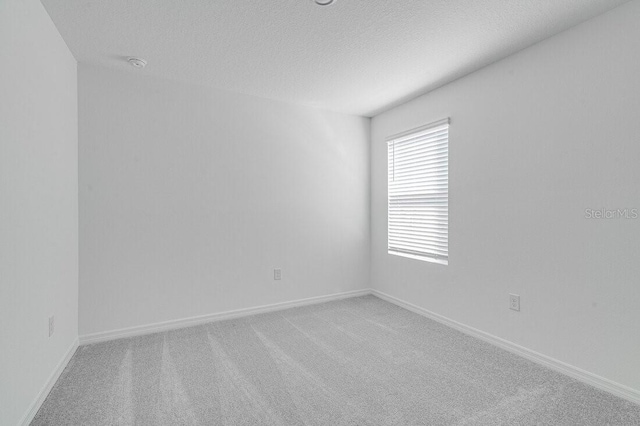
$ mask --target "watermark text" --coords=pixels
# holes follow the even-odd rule
[[[585,211],[585,218],[588,219],[637,219],[639,216],[637,208],[608,209],[603,208],[599,209],[594,209],[587,208]]]

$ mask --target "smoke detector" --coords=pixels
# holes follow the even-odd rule
[[[311,0],[318,5],[323,6],[327,6],[333,4],[335,0]]]
[[[130,57],[129,56],[128,61],[133,67],[138,68],[143,68],[145,67],[147,63],[144,59],[134,57]]]

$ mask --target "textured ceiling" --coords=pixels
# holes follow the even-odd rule
[[[135,73],[152,75],[341,112],[369,116],[444,84],[558,32],[621,4],[627,0],[336,0],[335,5],[321,7],[308,0],[41,0],[78,62],[121,68]],[[140,56],[149,62],[144,70],[135,69],[125,62],[127,56]]]

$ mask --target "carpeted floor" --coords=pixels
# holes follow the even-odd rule
[[[640,425],[640,407],[546,369],[502,350],[372,296],[351,299],[209,324],[190,328],[80,347],[38,413],[31,425],[465,425]]]

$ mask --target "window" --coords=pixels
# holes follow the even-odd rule
[[[448,140],[449,118],[388,138],[388,253],[423,260],[444,264],[448,264]]]

